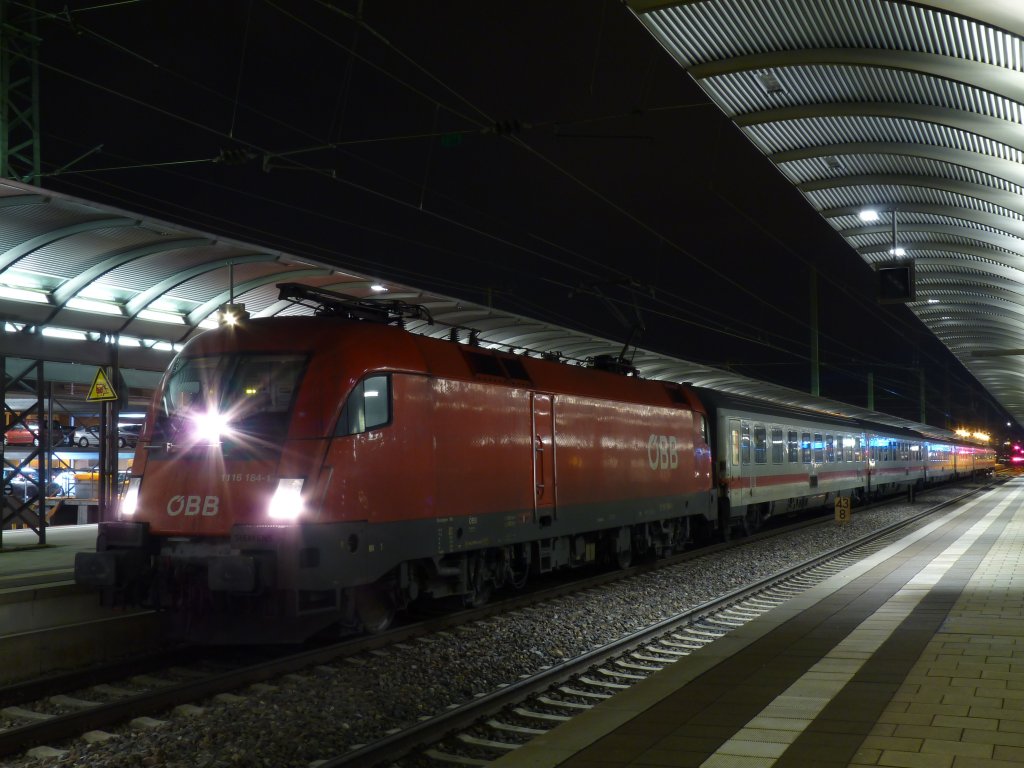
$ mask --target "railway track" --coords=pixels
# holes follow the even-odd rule
[[[401,662],[403,644],[471,622],[482,622],[502,611],[530,610],[529,604],[587,590],[652,570],[656,566],[647,566],[603,575],[458,614],[420,621],[379,636],[366,637],[279,657],[229,661],[204,655],[174,658],[156,667],[119,669],[116,665],[87,677],[70,677],[0,690],[0,757],[35,749],[26,756],[58,755],[69,746],[64,742],[88,734],[87,739],[102,740],[110,736],[104,729],[131,723],[137,729],[157,728],[169,717],[189,717],[200,727],[204,708],[236,704],[244,696],[289,675],[327,674],[335,664],[359,664],[359,654],[390,653]],[[691,611],[476,698],[469,704],[447,709],[398,732],[351,736],[354,744],[368,743],[326,763],[339,766],[365,766],[392,761],[432,740],[439,745],[418,751],[411,764],[434,763],[452,758],[484,762],[632,684],[775,605],[789,590],[806,588],[797,579],[823,578],[846,564],[827,566],[808,561],[791,570],[789,585],[777,586],[768,594],[762,584],[739,590]],[[658,568],[712,556],[727,548],[752,542],[748,539],[659,561]]]
[[[352,766],[397,766],[408,768],[455,766],[485,766],[525,743],[641,681],[832,576],[887,545],[903,529],[964,497],[946,502],[762,580],[732,592],[560,664],[371,744],[323,763],[319,768],[348,768]]]

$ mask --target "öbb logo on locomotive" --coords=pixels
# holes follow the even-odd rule
[[[650,434],[647,448],[649,465],[652,470],[670,470],[678,468],[679,459],[677,438],[673,436]]]
[[[203,496],[193,495],[186,496],[182,495],[175,495],[170,498],[166,506],[167,515],[174,517],[184,514],[186,517],[200,515],[206,517],[216,516],[219,512],[220,500],[218,496],[214,495]]]

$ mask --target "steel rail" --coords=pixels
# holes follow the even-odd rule
[[[595,665],[604,663],[647,644],[652,640],[681,625],[692,624],[752,595],[757,594],[893,533],[987,488],[983,485],[953,499],[942,502],[919,513],[875,531],[824,554],[816,556],[771,575],[753,584],[742,587],[574,658],[551,667],[426,720],[418,722],[399,732],[320,763],[318,768],[340,768],[372,766],[398,760],[416,750],[437,743],[454,731],[465,729],[511,705],[557,685]]]
[[[710,556],[729,548],[756,542],[764,538],[823,522],[819,519],[696,550],[622,571],[607,573],[473,609],[406,625],[378,635],[364,636],[192,680],[142,692],[137,695],[39,721],[0,729],[0,757],[43,744],[56,742],[140,716],[152,714],[286,674],[498,614],[663,567]],[[765,581],[735,591],[574,659],[417,724],[411,728],[324,763],[325,767],[367,765],[370,758],[382,761],[406,753],[440,731],[446,732],[466,725],[483,715],[549,685],[549,681],[561,679],[583,668],[629,650],[671,626],[691,620],[765,588]],[[19,691],[23,702],[62,689],[66,690],[125,677],[143,663],[136,659],[98,671],[73,672],[34,684],[22,684],[0,689],[0,701],[11,703]],[[866,536],[826,555],[815,557],[770,577],[768,581],[779,581],[889,533],[983,489],[978,488]],[[183,649],[182,653],[195,653],[195,649]]]

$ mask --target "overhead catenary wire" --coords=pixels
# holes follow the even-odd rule
[[[606,266],[602,264],[597,260],[575,252],[560,245],[539,237],[535,233],[529,232],[524,233],[527,238],[534,239],[546,246],[555,248],[559,252],[572,256],[572,262],[561,259],[553,258],[550,254],[533,247],[527,247],[506,237],[498,236],[493,233],[483,231],[480,227],[467,227],[464,222],[457,221],[451,216],[443,217],[439,219],[455,226],[459,227],[497,243],[507,246],[523,250],[523,252],[546,260],[572,270],[595,277],[603,277],[607,270]],[[453,89],[444,86],[448,92],[454,95],[480,116],[472,119],[478,125],[486,125],[490,122],[485,114],[460,95]],[[408,206],[410,202],[362,185],[354,186],[361,191],[378,196],[382,199]],[[441,104],[438,100],[423,91],[404,82],[400,77],[397,81],[409,86],[413,92],[426,98],[432,103]],[[378,71],[383,72],[393,79],[397,79],[392,73],[374,64],[365,56],[360,56],[358,59],[369,66],[374,66]],[[688,252],[675,243],[665,240],[677,252],[692,258],[696,258],[694,254]],[[625,215],[630,216],[634,223],[643,224],[641,220],[622,206],[618,206],[617,210]],[[681,299],[677,294],[669,289],[659,292],[667,299],[673,299],[677,301]],[[790,315],[790,319],[796,324],[802,327],[806,327],[806,321],[799,317]],[[268,2],[267,5],[280,11],[285,12],[278,3]],[[114,45],[123,50],[127,50],[118,44],[101,37],[99,39],[108,44]],[[414,63],[412,59],[404,55],[388,42],[391,49],[402,55],[405,60]],[[469,116],[462,111],[457,112],[447,105],[443,108],[453,111],[453,114],[461,114],[469,120]],[[515,137],[506,140],[517,142],[522,147],[525,143],[521,137]],[[211,133],[225,137],[230,138],[232,133],[217,132],[214,128]],[[561,173],[565,174],[566,170],[553,163],[551,167]],[[436,216],[436,212],[424,208],[423,213],[427,215]],[[272,116],[267,117],[273,119],[279,124],[283,125],[288,123]],[[475,211],[480,215],[485,215],[492,220],[499,220],[481,211]],[[580,262],[591,264],[587,269],[580,269]],[[569,174],[567,178],[572,178],[574,182],[581,184],[582,180],[576,178]],[[373,33],[372,29],[362,21],[361,26]],[[341,183],[350,184],[347,179],[335,179]],[[788,354],[796,354],[791,350],[785,350],[780,347],[780,351],[784,351]],[[317,168],[309,167],[304,169],[314,172],[318,172]],[[648,231],[652,234],[660,234],[651,227]],[[793,339],[789,339],[789,343],[798,344],[802,343]],[[584,183],[583,187],[592,193],[598,191],[588,188]],[[152,166],[156,165],[143,163],[138,167]],[[443,85],[442,81],[436,78],[431,78],[436,82]],[[190,121],[182,115],[178,115],[179,119]],[[531,148],[537,158],[542,156]],[[266,148],[256,148],[266,152],[271,152]],[[420,71],[429,74],[424,68],[419,67]],[[471,208],[462,201],[457,201],[462,205]],[[166,110],[161,110],[169,116],[170,112]],[[191,121],[196,127],[204,127]],[[378,34],[378,39],[387,40]],[[146,61],[145,57],[140,57],[140,61]],[[510,222],[504,221],[502,223],[507,226]],[[321,30],[312,30],[318,33],[322,34]],[[141,104],[141,100],[134,99],[137,103]],[[760,297],[754,296],[759,301],[763,301]],[[125,94],[126,98],[132,99],[134,98]],[[211,130],[210,126],[206,126],[205,130]],[[603,202],[613,202],[605,198]],[[331,5],[326,3],[319,4],[326,6]],[[744,286],[735,286],[742,290]],[[837,340],[831,339],[837,343],[843,344]],[[160,71],[169,72],[165,68]],[[460,254],[464,258],[467,254]],[[600,273],[593,270],[602,270]],[[649,310],[645,306],[645,312]],[[825,338],[829,339],[827,333]],[[175,73],[168,73],[177,76]],[[160,108],[153,105],[156,109]],[[705,265],[708,269],[712,268]]]

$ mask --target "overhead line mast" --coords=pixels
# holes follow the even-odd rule
[[[40,145],[38,50],[40,39],[37,33],[38,18],[35,0],[21,0],[16,3],[9,0],[0,0],[0,177],[38,184],[41,176]]]

